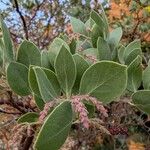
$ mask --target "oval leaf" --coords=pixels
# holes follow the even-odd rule
[[[56,73],[57,77],[61,87],[63,89],[67,96],[70,96],[71,95],[71,91],[73,87],[76,77],[76,68],[74,60],[70,52],[63,46],[62,47],[59,53],[56,58],[55,64],[55,68],[54,66]]]
[[[102,32],[97,24],[95,24],[92,29],[91,34],[91,36],[92,44],[94,48],[97,48],[97,41],[99,37],[103,37],[103,33]]]
[[[150,89],[150,66],[148,66],[143,72],[143,78],[142,76],[143,82],[144,89]]]
[[[105,24],[102,17],[95,11],[93,10],[90,15],[90,16],[99,27],[103,32],[104,27],[105,29]]]
[[[134,92],[138,89],[141,84],[142,78],[142,69],[141,62],[142,64],[142,59],[139,55],[137,58],[135,58],[133,62],[129,65],[127,70],[128,74],[128,78],[127,87],[128,90]]]
[[[52,66],[54,66],[54,63],[55,59],[59,52],[63,44],[64,46],[64,47],[70,51],[70,49],[66,42],[64,41],[60,38],[55,38],[53,42],[50,44],[48,52],[49,59]]]
[[[14,60],[14,57],[13,46],[10,34],[8,29],[6,25],[2,19],[0,17],[0,22],[3,36],[3,40],[5,48],[4,53],[5,58],[5,62],[10,62]]]
[[[50,62],[49,55],[48,57],[48,52],[46,51],[42,51],[41,54],[41,66],[49,69],[53,70],[53,68]]]
[[[42,98],[37,96],[38,95],[33,94],[33,97],[35,102],[37,106],[40,110],[44,110],[43,109],[45,105],[45,103]]]
[[[33,112],[29,112],[25,114],[20,117],[17,121],[17,123],[22,124],[28,124],[28,123],[32,124],[37,122],[39,117],[39,114]]]
[[[80,20],[73,17],[71,17],[70,20],[72,27],[74,33],[78,33],[82,35],[87,35],[86,27],[84,23]]]
[[[29,95],[30,93],[28,82],[28,69],[25,65],[15,62],[11,62],[8,67],[7,70],[7,79],[8,83],[13,91],[19,95],[24,96]]]
[[[123,32],[122,33],[122,29],[123,28],[119,27],[117,28],[112,31],[111,32],[109,36],[108,42],[110,46],[112,51],[114,50],[114,47],[115,49],[118,45],[121,39]]]
[[[128,56],[133,50],[137,49],[141,49],[141,44],[140,40],[134,40],[133,42],[129,43],[130,44],[126,46],[128,47],[125,48],[124,56],[124,60],[126,60]]]
[[[117,52],[118,56],[118,58],[121,64],[122,64],[126,63],[124,61],[124,54],[125,48],[122,44],[118,50],[118,54]]]
[[[99,100],[105,103],[111,102],[113,100],[117,97],[120,96],[125,89],[126,88],[127,76],[127,70],[126,66],[113,62],[109,61],[102,61],[93,65],[86,70],[82,77],[80,85],[80,94],[88,94],[95,97]]]
[[[101,37],[99,37],[97,43],[98,55],[99,53],[98,57],[99,55],[99,60],[111,60],[111,53],[108,43]]]
[[[141,49],[136,49],[132,50],[132,51],[127,57],[125,60],[125,64],[128,65],[135,59],[138,55],[142,57],[142,53]]]
[[[34,94],[35,96],[36,94],[36,96],[41,98],[41,96],[38,85],[37,80],[35,73],[33,69],[33,67],[36,67],[34,66],[30,66],[28,74],[28,80],[30,88]]]
[[[21,44],[18,50],[17,58],[17,62],[19,62],[27,66],[28,67],[30,66],[28,65],[33,65],[40,66],[41,64],[41,55],[39,50],[34,43],[30,42],[31,41],[24,40]]]
[[[42,127],[39,133],[35,142],[34,148],[38,150],[43,150],[41,149],[48,150],[58,150],[65,141],[68,135],[72,122],[72,109],[71,105],[69,101],[65,101],[56,107],[49,115],[45,121],[45,122]]]
[[[132,98],[133,102],[138,108],[147,113],[150,114],[150,91],[148,90],[140,90],[142,91],[138,91],[132,95]]]
[[[73,58],[74,58],[77,70],[77,74],[74,86],[73,87],[73,93],[78,94],[79,91],[80,81],[83,74],[89,66],[89,65],[85,59],[81,56],[79,54],[75,54],[74,56],[73,54]]]
[[[50,70],[46,69],[42,69],[39,67],[33,67],[34,72],[35,74],[39,89],[40,93],[41,96],[44,101],[47,102],[54,99],[55,98],[60,95],[60,88],[56,77],[54,73]]]

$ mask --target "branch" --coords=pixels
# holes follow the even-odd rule
[[[9,114],[16,115],[20,115],[22,113],[14,112],[9,112],[4,110],[0,108],[0,113]]]
[[[14,101],[16,104],[17,105],[20,107],[22,107],[26,109],[32,109],[30,110],[34,111],[34,108],[28,105],[23,103],[24,102],[18,101]],[[0,99],[0,105],[6,105],[4,104],[12,106],[13,108],[12,104],[8,98],[8,100],[2,99]]]
[[[7,91],[8,95],[9,95],[9,99],[11,106],[12,106],[18,110],[22,113],[25,113],[29,111],[24,110],[24,109],[19,107],[15,102],[12,96],[12,92],[11,91]]]
[[[28,40],[28,31],[25,19],[21,12],[19,8],[18,1],[16,0],[14,0],[15,5],[17,13],[18,13],[22,21],[23,27],[25,34],[26,39]]]

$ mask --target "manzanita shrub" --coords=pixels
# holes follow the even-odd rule
[[[1,65],[4,71],[4,77],[6,72],[7,81],[11,89],[17,94],[21,96],[25,96],[32,95],[35,102],[40,111],[36,112],[29,112],[18,119],[18,124],[40,124],[43,126],[37,132],[34,143],[34,148],[38,150],[57,150],[62,146],[66,139],[73,123],[77,120],[81,122],[84,128],[88,129],[90,126],[90,122],[87,105],[90,105],[107,118],[107,111],[103,105],[108,104],[123,94],[126,89],[134,93],[132,97],[134,104],[142,110],[150,113],[148,107],[150,106],[149,99],[150,91],[148,90],[150,87],[150,81],[149,76],[150,69],[149,65],[144,71],[143,76],[142,75],[142,54],[140,42],[138,39],[125,46],[119,43],[122,36],[122,28],[116,28],[110,32],[107,18],[102,8],[101,15],[92,10],[89,20],[85,23],[75,18],[71,17],[71,23],[73,30],[73,34],[72,39],[65,35],[55,38],[53,42],[50,45],[48,51],[40,51],[39,48],[30,41],[24,40],[19,47],[16,54],[15,53],[8,29],[3,21],[1,19],[1,27],[3,35],[0,41],[0,59]],[[142,81],[142,77],[145,90],[137,91]]]

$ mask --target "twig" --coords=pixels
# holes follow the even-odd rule
[[[23,25],[23,27],[25,34],[26,39],[28,40],[28,31],[25,19],[21,12],[19,8],[18,1],[16,0],[14,0],[15,5],[17,13],[18,13],[22,21]]]
[[[23,107],[27,109],[32,109],[30,110],[34,111],[34,108],[29,105],[22,103],[24,102],[19,101],[15,101],[16,105],[17,105],[21,107]],[[0,99],[0,105],[6,105],[4,104],[12,106],[12,104],[8,98],[8,100]]]
[[[7,92],[9,96],[9,98],[11,105],[12,106],[18,110],[22,113],[26,113],[27,111],[22,108],[19,107],[14,101],[13,97],[12,96],[12,92],[11,91],[7,91]]]
[[[16,112],[9,112],[4,110],[0,108],[0,113],[10,114],[14,115],[18,115],[22,113]]]

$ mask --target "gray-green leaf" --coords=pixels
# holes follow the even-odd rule
[[[142,76],[143,82],[144,89],[150,89],[150,66],[148,66],[143,72],[143,78]]]
[[[73,17],[71,17],[70,20],[73,30],[74,33],[78,33],[82,35],[86,35],[85,36],[87,35],[86,27],[84,23],[80,20]]]
[[[41,55],[39,50],[34,43],[30,42],[31,41],[24,40],[21,44],[18,50],[17,58],[17,62],[21,63],[27,66],[28,67],[30,66],[28,65],[33,65],[40,66],[41,64]]]
[[[15,62],[11,62],[8,67],[7,70],[7,80],[9,84],[9,85],[13,91],[19,95],[24,96],[29,95],[30,93],[30,91],[28,81],[28,69],[25,65]]]
[[[129,43],[130,44],[126,46],[128,47],[125,48],[124,56],[124,60],[126,60],[128,56],[133,50],[137,49],[141,49],[141,44],[140,40],[134,40],[133,42]]]
[[[85,71],[89,66],[89,65],[85,59],[81,56],[79,54],[75,54],[74,56],[73,54],[73,58],[74,58],[77,70],[77,74],[74,86],[73,87],[73,93],[78,94],[79,90],[80,82],[82,76]]]
[[[47,102],[55,98],[60,95],[60,89],[57,79],[55,75],[52,71],[47,69],[43,69],[39,67],[33,67],[33,68],[37,81],[40,93],[41,96],[44,101]]]
[[[129,65],[127,70],[128,74],[128,78],[127,89],[130,91],[134,92],[138,89],[141,84],[142,78],[142,68],[141,64],[142,60],[140,56],[137,56],[130,65]]]
[[[140,109],[148,114],[150,114],[150,91],[148,90],[140,90],[142,91],[138,91],[132,95],[132,99],[134,104]]]
[[[49,56],[47,51],[42,51],[41,54],[41,66],[49,69],[53,70],[53,68],[50,62]]]
[[[59,52],[63,44],[64,46],[64,47],[70,51],[70,49],[66,42],[64,41],[60,38],[55,38],[53,42],[50,44],[48,52],[49,59],[52,66],[54,66],[54,63],[55,59]]]
[[[9,62],[8,63],[14,60],[14,51],[13,53],[14,49],[13,51],[13,46],[10,34],[8,29],[6,25],[2,19],[0,17],[0,22],[3,36],[3,40],[5,48],[4,51],[5,62]]]
[[[84,73],[81,79],[80,88],[80,94],[88,94],[95,97],[99,100],[105,103],[109,103],[110,102],[122,94],[123,91],[125,90],[127,81],[127,67],[111,61],[101,61],[89,67]]]
[[[34,112],[29,112],[25,114],[20,117],[17,121],[17,123],[22,124],[28,124],[28,123],[32,124],[37,122],[39,117],[39,114]]]
[[[119,27],[117,28],[112,31],[111,32],[108,39],[108,43],[109,43],[111,48],[112,48],[113,51],[115,47],[116,48],[118,45],[121,39],[123,32],[122,33],[122,29],[123,28]]]
[[[38,150],[58,150],[62,145],[65,141],[68,135],[72,122],[72,109],[71,105],[69,101],[64,101],[64,102],[57,106],[49,115],[45,121],[45,122],[42,127],[38,135],[34,145],[34,148]]]
[[[70,52],[63,46],[62,47],[56,58],[55,64],[54,66],[57,77],[61,87],[63,89],[67,96],[70,96],[71,92],[72,89],[76,78],[76,68],[74,60]]]
[[[111,60],[111,53],[108,43],[101,37],[99,37],[97,43],[98,55],[99,53],[98,58],[99,56],[99,60]]]

